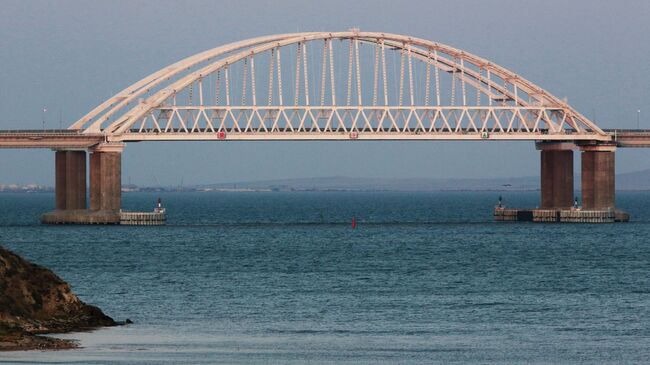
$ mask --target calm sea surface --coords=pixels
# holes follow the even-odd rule
[[[169,212],[167,227],[39,226],[39,214],[53,208],[52,194],[0,194],[0,243],[31,260],[52,269],[69,283],[82,300],[99,306],[117,320],[132,319],[135,325],[60,336],[80,340],[83,349],[69,351],[0,353],[0,363],[180,364],[247,363],[303,364],[378,363],[502,364],[507,363],[647,363],[650,359],[650,193],[619,193],[616,203],[631,213],[633,221],[627,224],[591,225],[512,223],[492,223],[491,211],[500,193],[173,193],[160,195]],[[157,194],[132,193],[123,195],[124,209],[152,210]],[[538,203],[538,193],[503,193],[506,204],[533,207]],[[349,225],[353,215],[359,222],[356,230]]]

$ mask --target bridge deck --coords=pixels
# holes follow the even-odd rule
[[[57,129],[55,130],[4,130],[0,131],[0,148],[54,148],[77,149],[85,149],[103,142],[104,138],[101,134],[84,134],[78,131],[63,129]]]
[[[543,129],[533,132],[504,132],[469,128],[445,129],[434,131],[426,131],[419,127],[405,128],[384,128],[380,130],[360,127],[353,129],[332,128],[332,130],[298,130],[287,127],[263,128],[254,128],[229,128],[220,132],[208,130],[194,130],[171,128],[164,131],[132,129],[121,135],[109,137],[109,141],[126,142],[161,140],[182,141],[205,140],[238,140],[242,141],[275,140],[287,141],[294,140],[306,141],[311,140],[422,140],[444,140],[448,141],[485,140],[524,140],[535,141],[540,140],[559,141],[588,140],[597,139],[592,136],[568,132],[555,134]]]
[[[606,130],[603,130],[612,136],[612,140],[615,141],[618,147],[629,148],[635,147],[640,148],[650,148],[650,130],[644,129],[610,129]]]
[[[415,128],[405,130],[387,129],[380,132],[360,129],[359,131],[303,132],[298,133],[287,129],[278,129],[271,131],[252,129],[248,131],[227,131],[223,133],[213,132],[189,132],[182,130],[170,130],[162,134],[154,132],[133,130],[118,137],[109,139],[116,142],[130,142],[164,140],[296,140],[453,140],[526,140],[549,141],[583,141],[588,140],[584,135],[572,134],[549,134],[543,130],[538,133],[515,134],[486,132],[487,134],[479,133],[471,129],[464,129],[453,132],[423,132]],[[83,149],[91,147],[105,141],[104,135],[98,134],[85,134],[77,130],[58,129],[54,130],[0,130],[0,148],[50,148]],[[618,146],[624,148],[636,147],[645,148],[650,148],[650,130],[632,129],[611,129],[605,131]]]

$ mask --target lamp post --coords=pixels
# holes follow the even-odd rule
[[[640,113],[641,113],[640,109],[638,110],[637,111],[637,129],[640,129]]]
[[[47,109],[45,108],[43,108],[42,119],[42,125],[44,131],[45,129],[45,118]]]

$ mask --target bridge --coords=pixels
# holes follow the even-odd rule
[[[0,148],[50,148],[55,150],[56,197],[55,210],[42,216],[45,223],[116,223],[119,219],[121,192],[121,155],[127,143],[144,141],[329,140],[392,140],[533,141],[541,152],[541,207],[545,209],[567,209],[573,206],[573,152],[579,150],[582,156],[582,207],[586,210],[615,210],[614,175],[615,150],[624,147],[650,147],[650,130],[603,130],[567,103],[519,75],[479,56],[444,44],[410,36],[353,30],[343,32],[303,32],[259,37],[225,45],[191,56],[147,76],[97,106],[65,130],[26,130],[0,131]],[[89,205],[87,201],[87,180],[90,186]]]

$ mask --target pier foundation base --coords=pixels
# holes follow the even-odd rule
[[[497,221],[514,221],[556,223],[603,223],[628,222],[630,218],[629,214],[621,210],[609,209],[592,210],[576,209],[524,209],[496,207],[494,211],[494,219]]]
[[[94,211],[86,209],[80,209],[78,210],[55,210],[55,211],[43,214],[40,221],[45,224],[118,224],[120,221],[120,212]]]

